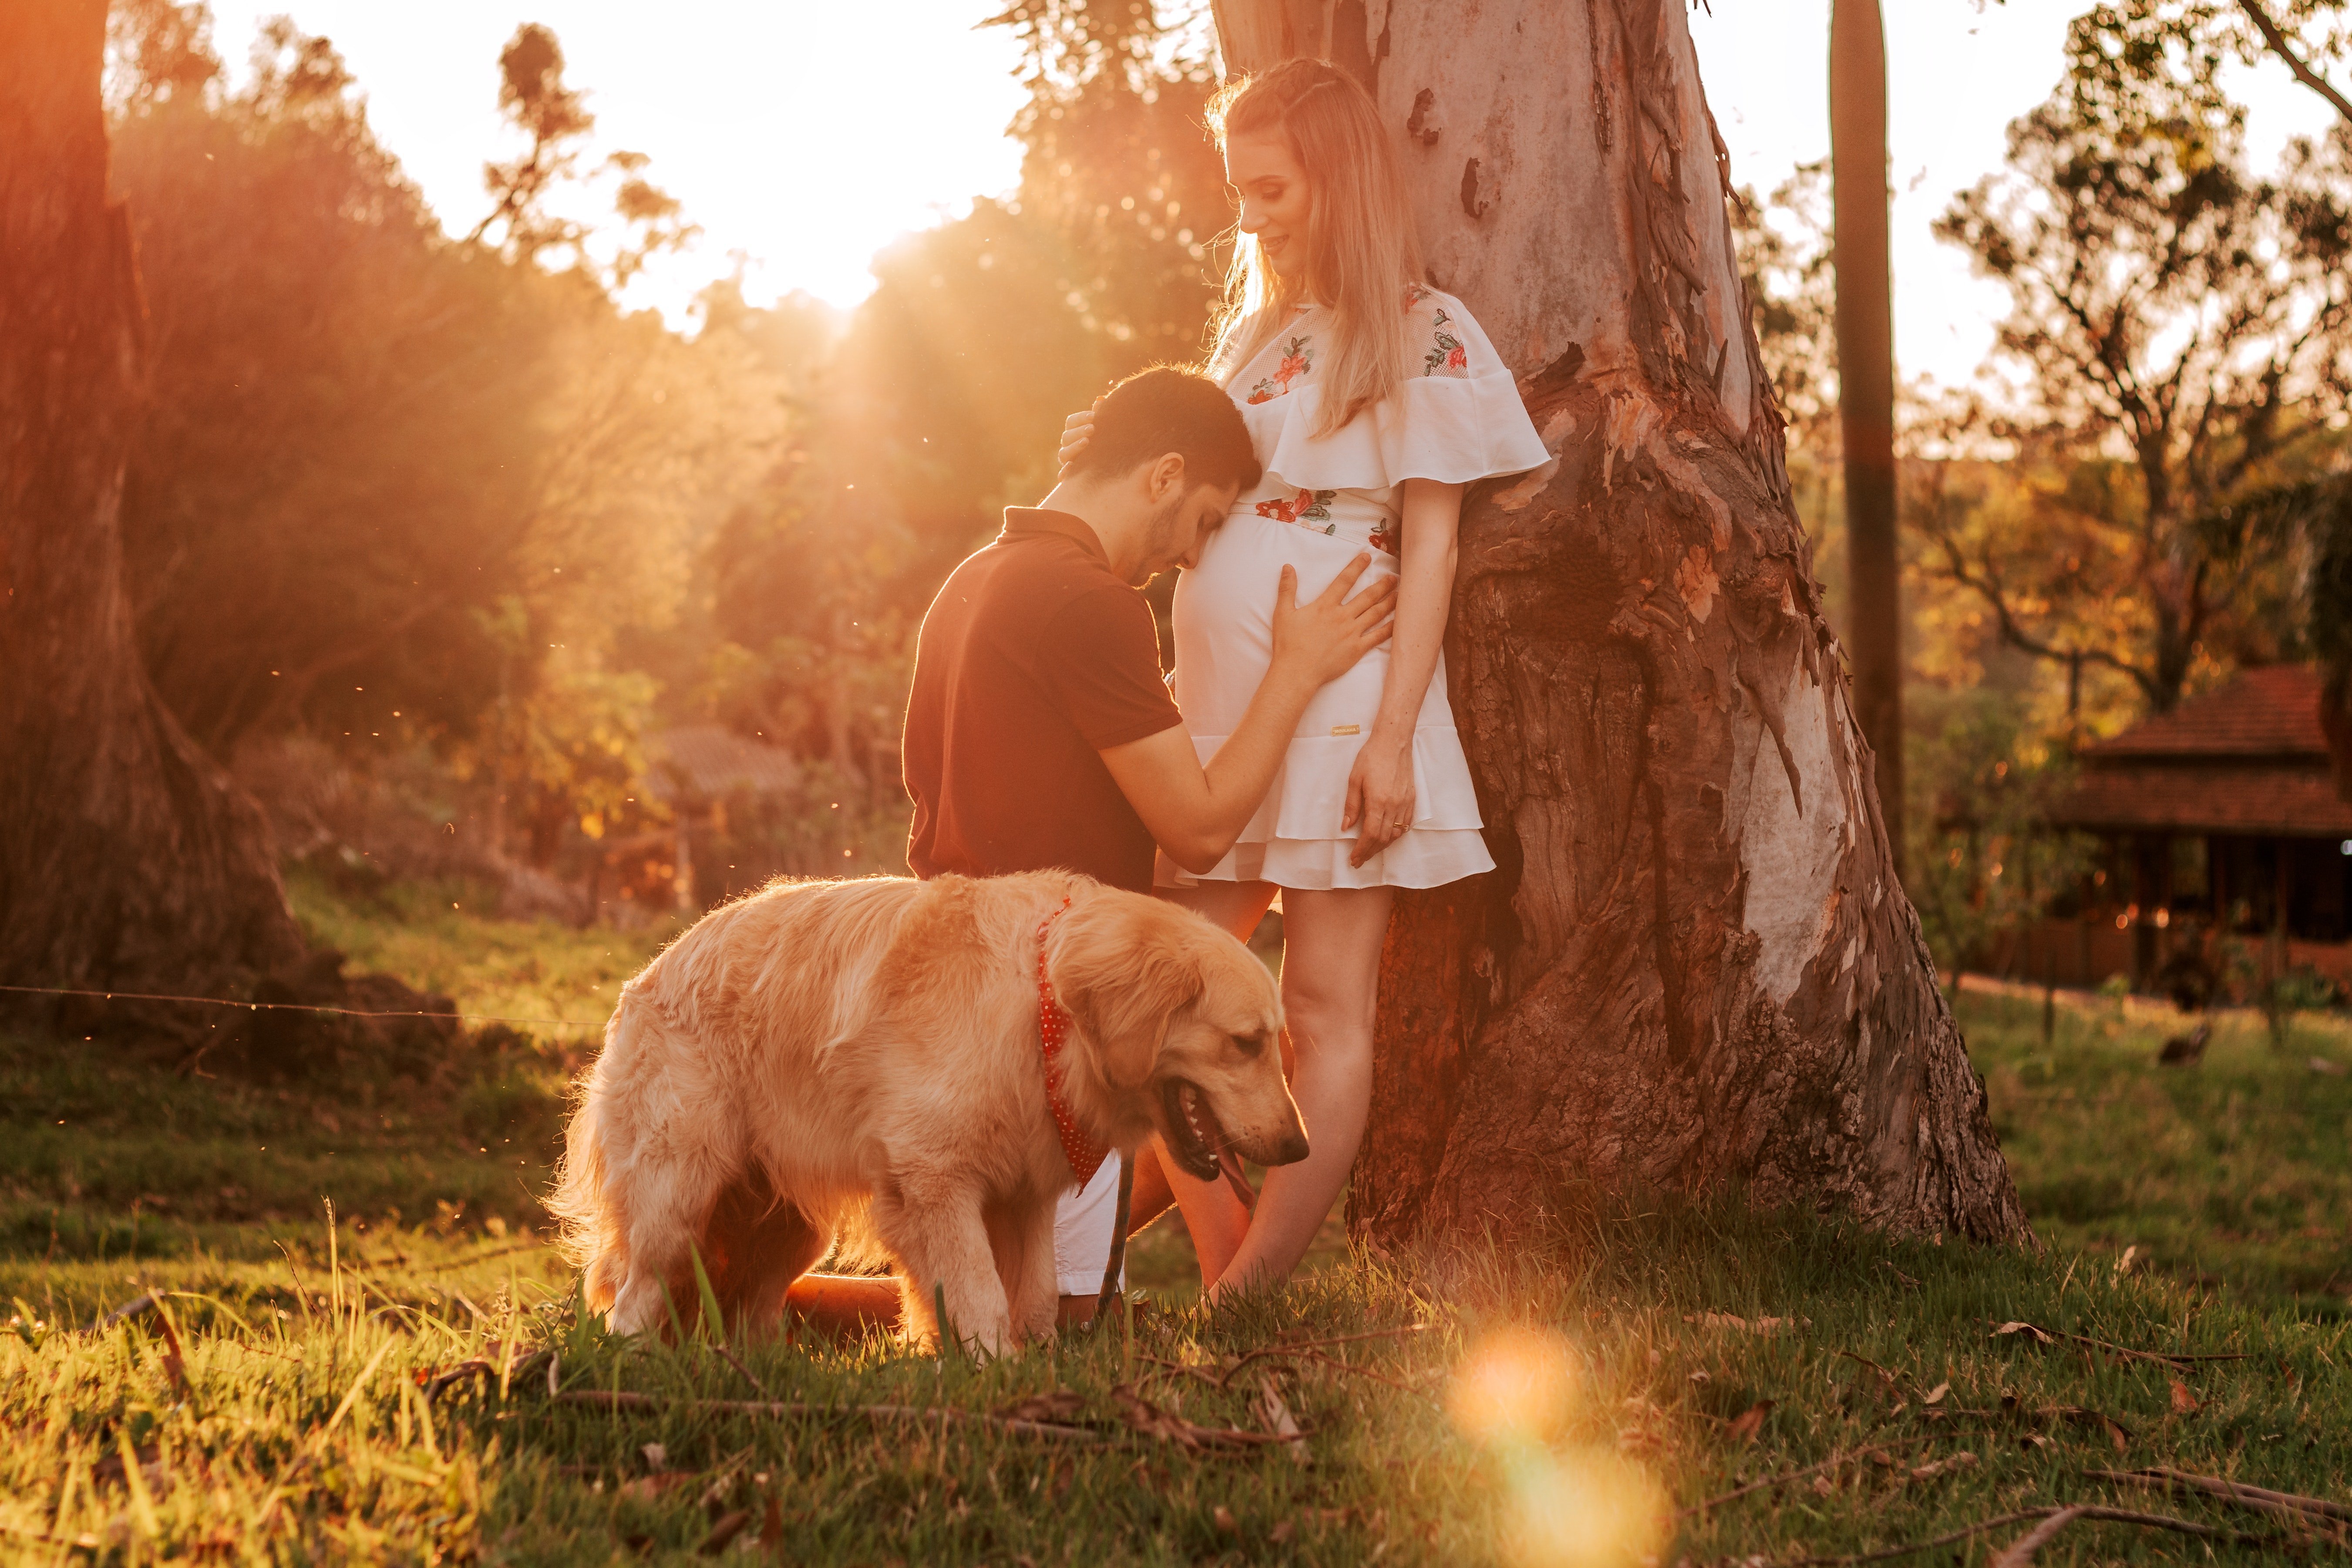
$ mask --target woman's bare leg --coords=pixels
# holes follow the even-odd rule
[[[1269,1170],[1246,1236],[1212,1291],[1283,1281],[1304,1256],[1349,1177],[1362,1136],[1370,1098],[1373,1032],[1379,963],[1392,900],[1391,889],[1285,890],[1284,1000],[1296,1060],[1290,1085],[1307,1128],[1311,1151],[1307,1161]]]
[[[1250,1212],[1223,1179],[1202,1182],[1160,1155],[1157,1139],[1144,1148],[1171,1189],[1190,1232],[1202,1271],[1203,1289],[1209,1289],[1223,1277],[1252,1221]],[[1262,882],[1206,882],[1192,888],[1161,888],[1159,896],[1188,907],[1246,942],[1275,898],[1275,886]],[[1138,1182],[1144,1178],[1144,1163],[1139,1159]]]

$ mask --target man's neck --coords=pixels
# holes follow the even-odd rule
[[[1066,479],[1036,504],[1040,510],[1056,510],[1080,519],[1095,532],[1112,571],[1127,580],[1135,575],[1141,542],[1142,520],[1128,517],[1128,510],[1091,484]]]

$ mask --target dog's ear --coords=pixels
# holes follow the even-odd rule
[[[1180,910],[1129,907],[1125,900],[1097,897],[1071,909],[1052,968],[1057,995],[1097,1049],[1104,1074],[1118,1088],[1138,1089],[1150,1080],[1174,1013],[1200,998],[1206,983],[1190,944],[1169,940],[1166,916],[1181,916]]]

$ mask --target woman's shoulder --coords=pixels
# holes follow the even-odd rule
[[[1407,318],[1405,370],[1409,376],[1465,379],[1501,368],[1489,342],[1459,298],[1424,284],[1411,284],[1404,290],[1403,310]]]

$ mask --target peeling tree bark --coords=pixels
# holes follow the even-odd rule
[[[1437,285],[1463,297],[1511,362],[1554,461],[1467,507],[1448,655],[1456,715],[1480,789],[1496,873],[1401,900],[1384,956],[1373,1114],[1349,1206],[1357,1230],[1389,1237],[1528,1224],[1562,1184],[1701,1190],[1737,1184],[1760,1204],[1798,1203],[1893,1229],[2021,1241],[2031,1235],[1887,845],[1871,770],[1785,477],[1781,420],[1759,361],[1727,223],[1725,153],[1702,95],[1680,0],[1519,0],[1441,6],[1398,0],[1216,0],[1217,27],[1229,70],[1319,54],[1366,79],[1399,142]]]
[[[141,310],[126,210],[107,198],[108,144],[100,89],[106,0],[24,0],[0,8],[0,984],[217,994],[210,988],[300,960],[304,946],[284,896],[260,810],[195,746],[157,699],[141,661],[121,574],[120,511],[126,449],[140,392]],[[26,999],[0,994],[0,1009],[24,1014]],[[56,1018],[56,1004],[35,1002],[28,1010]],[[206,1022],[185,1020],[184,1029],[202,1037]]]

